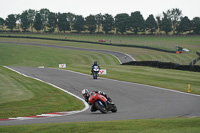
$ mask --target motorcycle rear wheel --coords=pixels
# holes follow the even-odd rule
[[[117,108],[116,105],[112,105],[111,111],[114,113],[117,112]]]
[[[97,73],[95,71],[93,74],[93,79],[97,79]]]

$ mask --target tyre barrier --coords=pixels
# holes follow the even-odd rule
[[[180,65],[175,63],[167,62],[151,61],[133,61],[129,62],[121,64],[122,65],[127,65],[142,66],[147,66],[159,68],[168,69],[173,69],[187,71],[200,72],[200,66],[198,65]]]

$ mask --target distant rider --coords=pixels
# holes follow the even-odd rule
[[[88,103],[88,101],[89,97],[93,94],[91,93],[97,93],[102,95],[107,98],[108,102],[111,103],[112,103],[112,101],[104,92],[98,91],[89,91],[88,89],[84,89],[82,90],[82,94],[84,97],[86,102]],[[93,112],[97,111],[96,106],[95,108],[92,104],[91,111],[92,112]]]
[[[93,74],[93,70],[94,66],[98,66],[100,70],[100,67],[98,63],[97,64],[97,60],[95,60],[91,67],[91,76]]]

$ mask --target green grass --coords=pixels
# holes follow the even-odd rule
[[[6,103],[14,101],[20,101],[30,99],[35,96],[33,94],[30,90],[28,90],[21,82],[20,84],[19,78],[18,80],[19,75],[12,73],[8,70],[6,68],[0,67],[0,80],[1,78],[0,85],[0,104]]]
[[[87,48],[102,49],[113,50],[123,52],[128,54],[132,56],[138,61],[147,61],[145,60],[155,61],[170,62],[177,63],[183,65],[187,65],[193,60],[197,58],[196,51],[200,51],[200,37],[192,37],[193,39],[191,42],[190,37],[134,37],[127,36],[127,37],[105,36],[98,36],[70,35],[66,35],[68,39],[75,40],[79,40],[92,41],[97,42],[97,40],[104,38],[108,40],[110,38],[117,39],[115,40],[121,39],[119,40],[125,41],[129,40],[131,43],[131,39],[135,46],[136,45],[149,45],[150,47],[154,45],[158,45],[162,47],[165,47],[174,48],[174,44],[180,46],[184,48],[188,48],[191,52],[185,52],[182,54],[169,53],[152,50],[146,49],[128,47],[124,47],[108,46],[98,44],[76,43],[70,42],[52,41],[44,40],[22,39],[13,39],[1,38],[2,41],[18,41],[29,42],[33,42],[37,43],[37,42],[55,45],[67,46],[80,47]],[[64,39],[65,35],[47,35],[28,34],[28,35],[33,37],[35,36],[40,37],[55,38]],[[10,35],[21,36],[21,33],[20,35],[16,34],[7,34],[5,35]],[[27,35],[22,34],[22,36],[27,36]]]
[[[151,85],[169,89],[176,90],[184,92],[187,92],[188,86],[188,84],[191,84],[192,93],[196,94],[200,94],[200,83],[199,81],[200,77],[200,73],[196,72],[183,71],[167,69],[161,69],[149,67],[135,66],[123,66],[103,65],[103,67],[107,69],[107,75],[103,75],[100,77],[104,77],[119,80],[133,82],[138,83]],[[88,70],[86,66],[82,66],[82,69],[79,69],[79,67],[74,66],[69,68],[69,69],[87,74],[89,70]]]
[[[23,76],[16,73],[1,66],[0,67],[0,79],[1,77],[0,84],[0,119],[5,118],[14,117],[25,116],[29,116],[38,114],[54,112],[59,111],[80,110],[84,107],[83,106],[82,102],[58,89],[39,81],[29,78]]]
[[[109,40],[112,40],[117,43],[123,44],[145,44],[145,43],[150,45],[153,44],[164,44],[168,45],[170,44],[182,46],[189,45],[196,45],[200,46],[200,37],[198,36],[181,36],[183,37],[176,36],[168,37],[150,36],[151,37],[145,36],[125,36],[101,35],[95,34],[93,35],[69,34],[63,35],[57,34],[59,35],[53,34],[22,34],[24,33],[18,34],[3,34],[1,33],[0,35],[5,35],[22,36],[39,37],[52,38],[61,39],[65,39],[65,37],[70,40],[79,40],[97,42],[101,39],[105,39],[109,44]],[[192,40],[189,39],[193,38],[192,39]],[[121,39],[121,43],[120,42]]]
[[[99,133],[101,132],[106,133],[122,133],[120,132],[127,133],[179,133],[198,133],[200,130],[200,118],[173,118],[169,119],[156,119],[134,120],[112,121],[96,122],[92,122],[60,123],[38,124],[27,125],[13,126],[3,126],[5,127],[0,126],[0,131],[10,133],[14,131],[16,133],[26,132],[33,133],[37,132],[38,133],[52,133],[56,132],[63,133],[69,132],[78,133],[90,133],[94,132]]]
[[[94,59],[96,59],[102,64],[106,64],[111,65],[119,64],[118,60],[113,56],[111,55],[99,53],[81,51],[73,50],[62,49],[56,48],[52,48],[36,46],[19,45],[13,44],[2,44],[1,42],[0,47],[0,55],[1,59],[0,61],[0,65],[15,66],[26,66],[31,67],[29,66],[36,67],[40,66],[51,67],[58,67],[58,64],[65,63],[68,65],[77,64],[85,65],[89,65],[89,68],[92,63],[93,63]]]
[[[104,77],[133,82],[148,84],[163,87],[165,88],[178,90],[186,92],[188,83],[191,84],[192,93],[200,94],[200,83],[198,79],[200,78],[200,73],[194,72],[173,70],[152,68],[151,67],[129,66],[121,66],[116,58],[110,55],[104,54],[96,54],[92,52],[77,51],[71,50],[30,46],[10,44],[4,44],[0,43],[0,65],[38,67],[38,66],[53,67],[57,68],[59,63],[67,63],[67,69],[77,71],[84,73],[90,73],[90,66],[94,59],[98,60],[102,68],[107,69],[107,75],[103,76]],[[51,110],[56,111],[54,107],[66,110],[77,109],[74,105],[69,105],[70,109],[69,109],[66,101],[63,104],[62,101],[70,99],[62,92],[50,86],[32,79],[24,77],[2,67],[0,67],[0,75],[1,79],[0,84],[0,101],[3,101],[0,104],[0,117],[4,112],[4,118],[13,115],[12,117],[20,116],[29,113],[28,115],[37,113],[39,112],[31,112],[34,110],[45,113]],[[200,118],[175,118],[171,119],[159,119],[137,120],[114,121],[96,122],[65,123],[38,124],[15,126],[0,126],[0,132],[76,132],[99,132],[139,132],[144,133],[148,132],[159,133],[163,132],[178,133],[186,132],[195,133],[200,131],[199,124],[200,126]],[[166,53],[134,48],[115,47],[80,43],[72,43],[53,41],[40,40],[22,39],[13,39],[1,38],[1,41],[12,41],[50,44],[55,45],[69,46],[89,48],[104,49],[114,50],[133,54],[133,57],[137,57],[139,60],[139,56],[144,60],[150,57],[158,57],[165,54],[168,58],[174,58],[174,55],[166,55]],[[20,108],[27,109],[23,114],[19,113],[16,105],[20,105]],[[13,90],[19,94],[12,97],[14,98],[9,98],[8,95],[13,95]],[[84,105],[80,103],[79,110]],[[38,93],[38,89],[42,91],[42,93]],[[45,105],[41,105],[40,99]],[[10,112],[7,110],[12,110],[16,112]],[[55,96],[56,91],[60,92]],[[26,98],[21,96],[26,95]],[[54,102],[49,103],[49,100]],[[182,56],[181,54],[176,56]],[[47,108],[41,108],[45,106]],[[34,106],[34,109],[30,108]],[[48,111],[45,109],[51,109]],[[34,105],[29,105],[31,103]],[[144,55],[140,54],[144,53]]]
[[[195,46],[200,46],[200,37],[198,36],[181,36],[183,37],[176,36],[168,37],[150,36],[121,36],[103,35],[87,35],[75,34],[59,35],[53,34],[20,34],[16,33],[18,34],[0,34],[1,35],[6,35],[21,36],[40,37],[50,38],[61,39],[65,39],[66,36],[68,40],[74,40],[87,41],[98,42],[98,40],[103,39],[107,40],[106,41],[105,43],[110,43],[111,40],[111,43],[120,44],[138,45],[141,46],[158,47],[162,48],[163,47],[174,50],[174,46],[177,45],[183,47],[193,48],[190,46],[197,45]],[[191,39],[192,37],[192,41]]]
[[[199,61],[194,65],[199,65],[200,67],[200,61]]]

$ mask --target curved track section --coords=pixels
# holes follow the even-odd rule
[[[30,43],[14,42],[0,42],[1,43],[13,44],[22,45],[29,45],[36,46],[51,47],[56,48],[69,49],[74,50],[89,51],[103,53],[105,53],[110,54],[114,56],[119,60],[120,64],[132,61],[134,61],[136,60],[129,55],[124,53],[113,51],[103,50],[93,49],[77,48],[73,47],[61,46],[56,45],[42,44]]]
[[[98,78],[98,80],[93,80],[91,76],[92,75],[88,75],[70,71],[66,70],[57,69],[49,68],[38,68],[16,67],[10,67],[13,69],[26,75],[40,79],[43,81],[53,84],[70,92],[82,98],[81,91],[83,88],[87,88],[91,90],[100,90],[106,92],[112,99],[116,104],[118,108],[118,113],[113,113],[103,114],[99,112],[91,113],[89,109],[81,113],[76,114],[67,116],[46,118],[42,119],[24,120],[1,121],[0,125],[19,125],[23,124],[44,123],[67,122],[95,121],[116,120],[138,119],[151,118],[158,118],[181,117],[191,117],[200,116],[200,95],[193,95],[184,93],[151,86],[133,83],[114,80],[107,79],[103,78]]]

